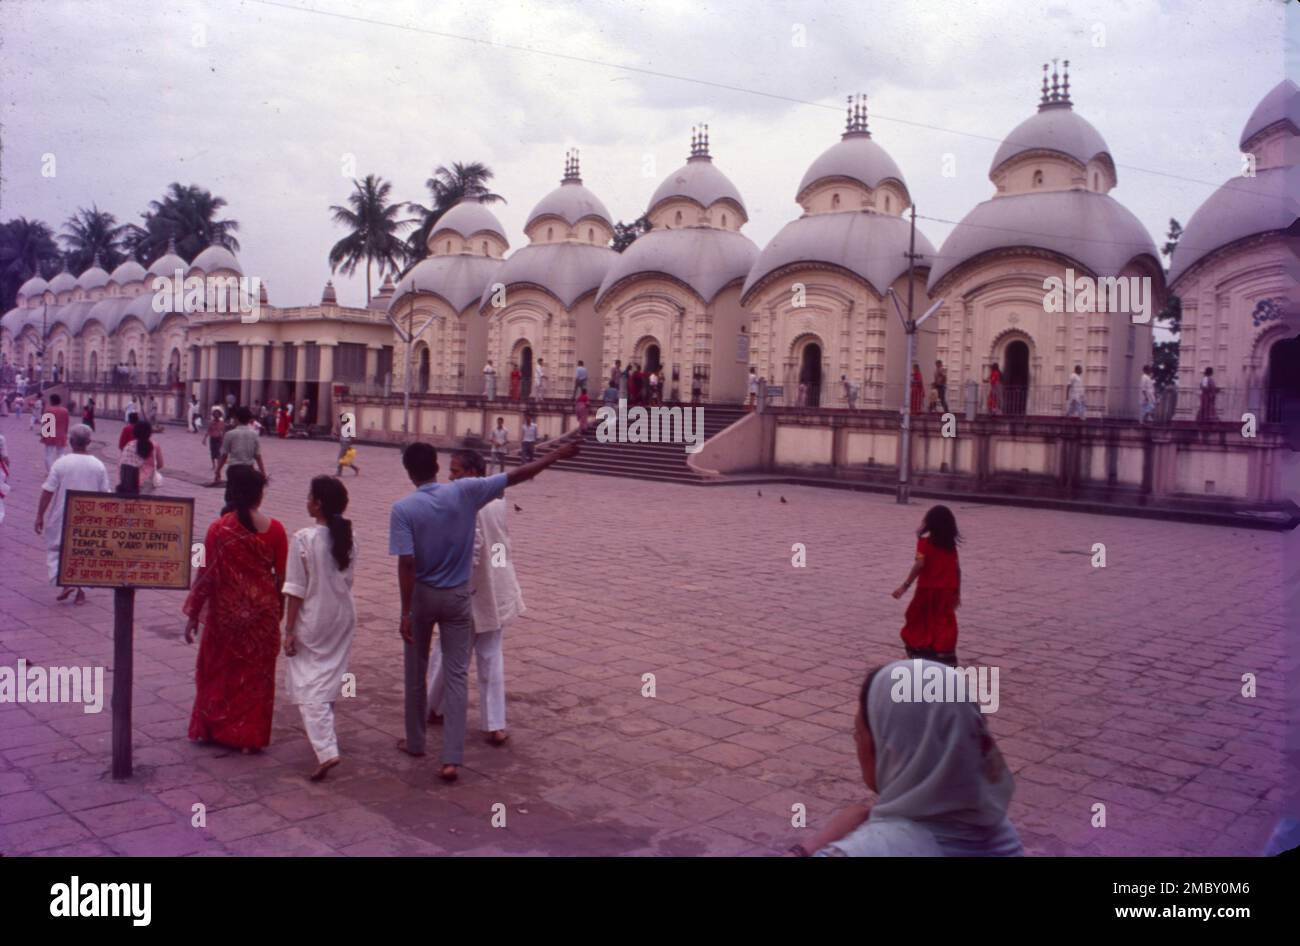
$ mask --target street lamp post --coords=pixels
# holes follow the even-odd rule
[[[942,306],[943,300],[939,299],[918,319],[913,319],[914,283],[913,277],[915,264],[918,255],[915,251],[915,235],[916,207],[911,205],[911,232],[908,252],[904,255],[909,259],[907,311],[905,315],[896,294],[891,287],[888,292],[906,335],[906,361],[904,366],[901,405],[901,433],[902,443],[899,455],[899,476],[896,498],[898,504],[908,504],[910,496],[910,486],[909,482],[911,418],[910,405],[910,375],[915,357],[915,335],[918,327]]]

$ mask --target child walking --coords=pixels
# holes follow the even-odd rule
[[[290,547],[283,590],[288,602],[284,646],[289,702],[298,703],[306,732],[319,762],[308,778],[320,782],[340,760],[334,721],[333,703],[339,699],[348,665],[356,624],[356,610],[352,592],[356,551],[351,521],[342,516],[348,505],[348,494],[340,479],[319,475],[311,481],[306,509],[317,525],[297,531]]]
[[[352,469],[354,475],[359,475],[359,465],[355,463],[357,454],[352,438],[341,435],[337,465],[336,476],[341,476],[345,467]]]
[[[913,583],[917,582],[917,590],[905,613],[905,624],[900,634],[908,657],[929,659],[952,666],[956,665],[957,620],[955,612],[961,602],[961,578],[957,547],[961,539],[953,513],[945,505],[936,505],[927,512],[919,529],[915,561],[904,583],[893,592],[894,599],[900,599]]]

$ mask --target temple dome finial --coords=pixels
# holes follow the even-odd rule
[[[579,154],[578,149],[574,148],[566,152],[564,175],[562,179],[562,183],[582,183],[580,173]]]
[[[710,159],[708,124],[693,126],[690,159],[700,158]]]
[[[1064,73],[1059,72],[1057,66],[1058,59],[1053,59],[1050,87],[1048,80],[1048,64],[1044,63],[1042,85],[1039,106],[1039,110],[1056,107],[1072,108],[1072,103],[1069,94],[1069,60],[1064,60]]]
[[[867,111],[867,96],[863,94],[847,96],[845,137],[858,134],[870,136]]]

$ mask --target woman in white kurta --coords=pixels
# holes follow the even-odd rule
[[[284,646],[288,700],[298,704],[307,734],[319,762],[309,778],[319,782],[340,760],[334,721],[333,703],[340,697],[355,632],[356,610],[352,592],[356,551],[350,521],[342,517],[348,503],[347,491],[340,481],[325,475],[312,479],[306,508],[318,524],[296,532],[290,547],[283,590],[288,603]]]
[[[506,522],[506,501],[498,498],[481,508],[477,517],[470,588],[475,629],[474,650],[478,674],[480,703],[480,724],[494,746],[506,743],[504,663],[502,646],[504,625],[525,610],[514,568]],[[434,648],[430,657],[429,722],[436,725],[442,722],[443,675],[439,650]],[[452,481],[467,476],[487,476],[487,468],[482,456],[475,451],[459,450],[452,454],[450,477]]]

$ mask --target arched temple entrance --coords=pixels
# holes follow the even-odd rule
[[[516,347],[515,361],[519,366],[521,376],[520,395],[525,400],[531,396],[534,369],[533,362],[533,348],[525,342]]]
[[[428,345],[421,345],[419,353],[418,382],[418,392],[423,393],[428,393],[430,389],[430,351]]]
[[[1281,339],[1272,345],[1269,352],[1266,385],[1265,422],[1300,422],[1300,335],[1288,339]]]
[[[818,340],[811,339],[804,342],[796,357],[798,365],[794,403],[801,406],[816,407],[820,406],[823,380],[822,363],[822,346]]]
[[[1028,344],[1022,340],[1017,339],[1009,342],[1005,347],[1003,365],[1003,413],[1009,415],[1026,415],[1029,401],[1030,379],[1030,352]]]

